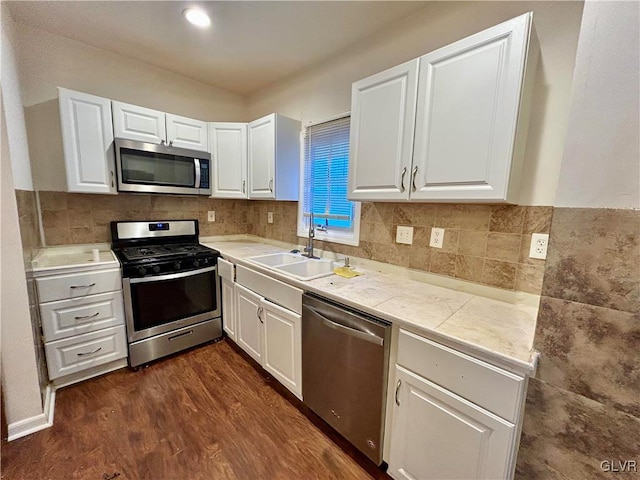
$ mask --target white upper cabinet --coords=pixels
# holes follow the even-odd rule
[[[128,104],[120,102],[114,101],[112,103],[114,133],[116,138],[123,138],[138,141],[160,144],[166,142],[166,132],[165,113],[147,108]]]
[[[223,198],[248,198],[247,179],[247,123],[209,123],[209,130],[210,152],[213,166],[211,175],[212,191],[212,197]]]
[[[113,131],[110,100],[92,95],[73,91],[58,87],[62,134],[68,192],[116,194],[115,175],[115,158],[113,146]]]
[[[248,146],[249,198],[256,199],[289,200],[298,200],[299,182],[300,138],[300,122],[296,120],[277,114],[271,114],[248,124]]]
[[[419,59],[417,98],[396,93],[396,104],[385,98],[375,98],[366,90],[356,90],[356,86],[363,86],[386,80],[385,85],[393,81],[394,68],[354,84],[352,120],[352,157],[353,167],[350,171],[350,198],[361,200],[378,200],[401,199],[425,201],[497,202],[516,203],[527,133],[529,104],[538,53],[538,47],[532,23],[532,13],[527,13],[425,55]],[[399,135],[398,111],[411,111],[415,107],[415,126],[411,122],[412,135]],[[408,151],[412,151],[412,163],[400,160]],[[403,173],[405,180],[403,193]]]
[[[208,151],[208,126],[207,122],[197,120],[166,113],[166,126],[167,144],[178,147],[201,151]]]
[[[349,178],[349,198],[355,200],[379,199],[394,200],[409,199],[409,181],[413,152],[413,141],[418,79],[418,60],[416,59],[352,84],[352,93]]]
[[[200,121],[122,102],[112,101],[114,137],[158,144],[165,144],[177,147],[201,151],[208,151],[208,132],[207,123]]]

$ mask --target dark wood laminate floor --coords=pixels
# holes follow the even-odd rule
[[[57,391],[54,427],[8,443],[2,442],[1,478],[6,480],[23,479],[177,479],[391,479],[327,427],[281,386],[262,371],[256,369],[228,340],[204,346],[158,362],[137,372],[126,369]]]

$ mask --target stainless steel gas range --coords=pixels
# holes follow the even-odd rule
[[[129,354],[129,365],[134,367],[202,343],[222,337],[220,283],[217,270],[218,252],[198,243],[198,220],[173,220],[169,221],[133,221],[111,222],[112,247],[121,264]]]

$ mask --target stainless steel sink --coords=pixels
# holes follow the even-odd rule
[[[333,274],[333,269],[339,264],[328,259],[309,259],[298,254],[286,253],[276,253],[247,258],[249,260],[277,271],[289,276],[305,281],[323,277]]]

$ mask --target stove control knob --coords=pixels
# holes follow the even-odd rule
[[[142,276],[144,276],[146,273],[146,268],[142,267],[138,267],[137,270],[138,274]]]
[[[175,262],[174,264],[174,268],[175,270],[179,270],[181,267],[181,263],[179,262]]]
[[[160,271],[160,267],[156,265],[156,266],[153,267],[153,272],[155,273],[159,273]]]
[[[198,261],[197,259],[193,261],[193,266],[196,268],[198,268],[200,265],[199,259]]]

